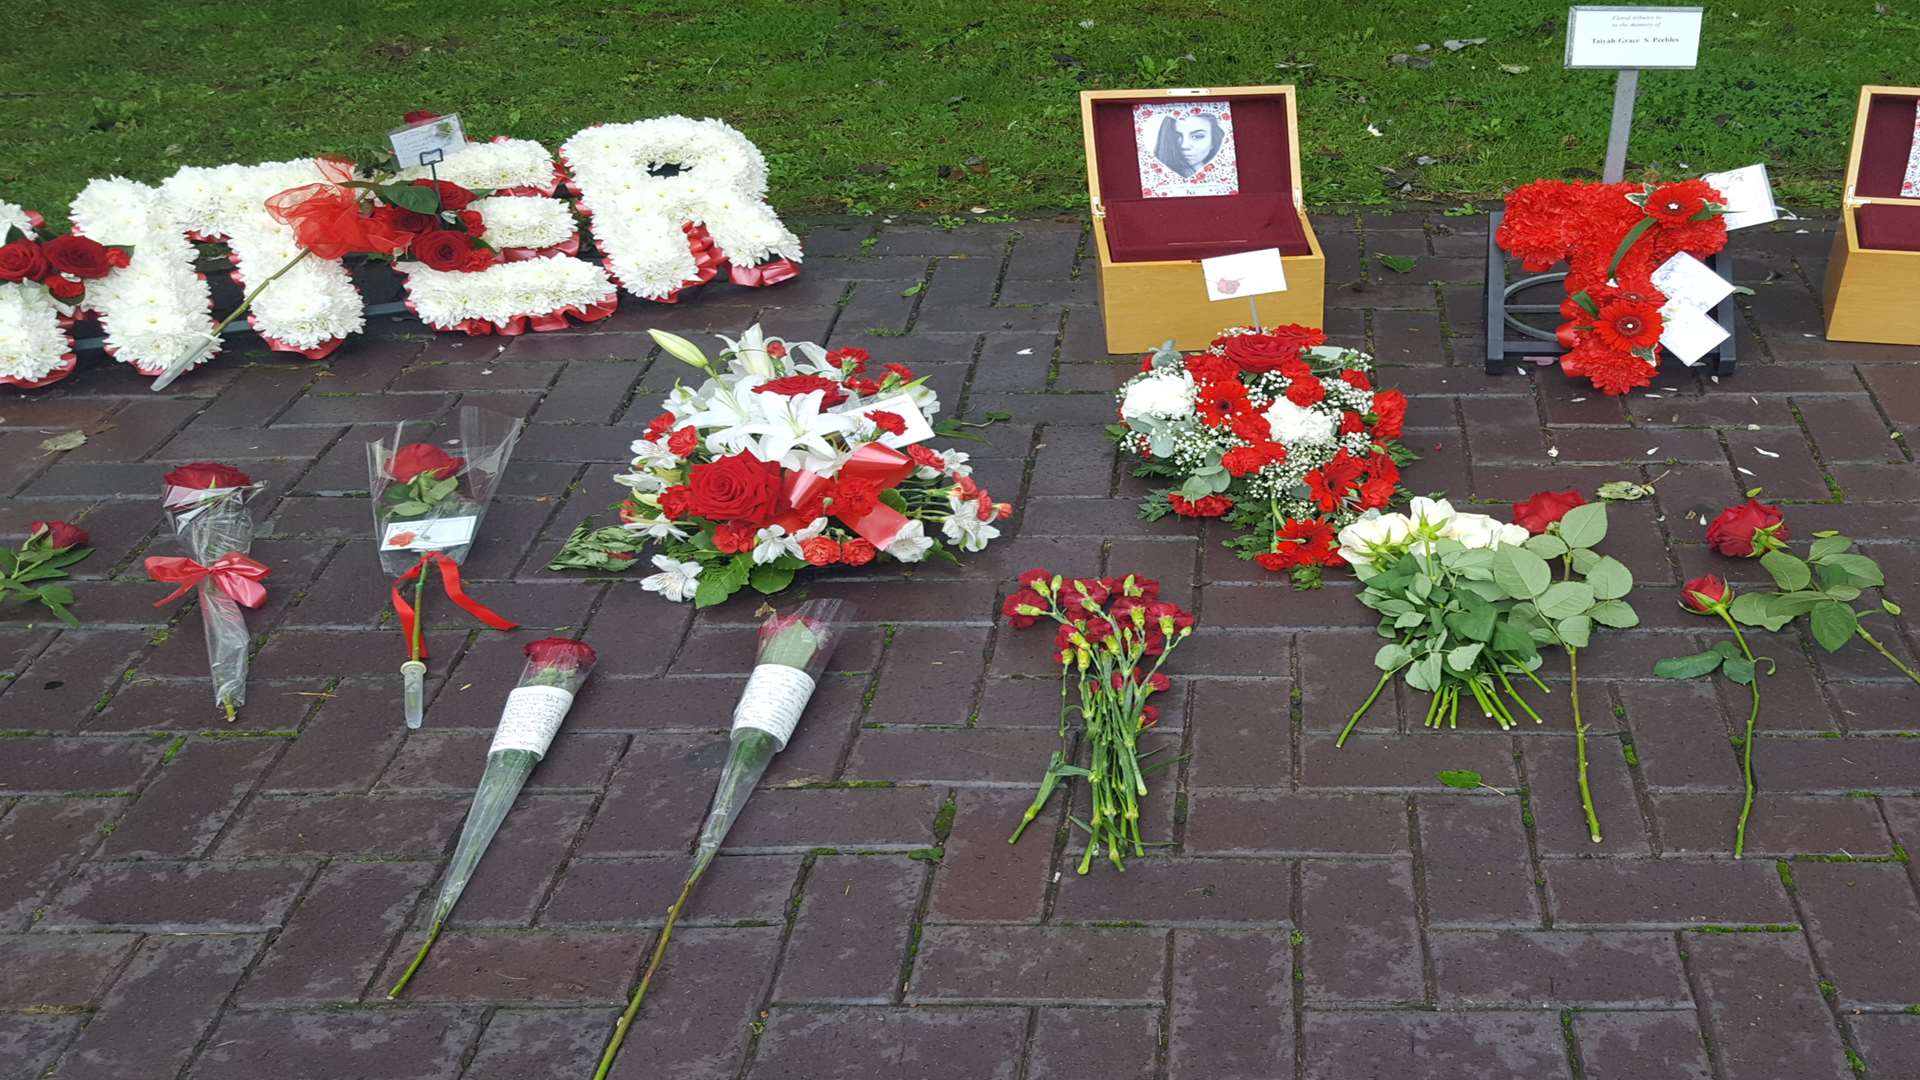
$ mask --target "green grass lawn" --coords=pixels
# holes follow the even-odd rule
[[[1077,90],[1293,82],[1299,87],[1307,200],[1314,204],[1486,198],[1527,179],[1598,173],[1610,104],[1611,72],[1562,70],[1565,2],[1489,0],[1468,4],[1270,0],[1165,0],[1136,4],[993,0],[558,2],[534,0],[250,0],[14,0],[0,52],[0,195],[58,217],[87,178],[115,173],[153,182],[182,165],[271,159],[375,144],[409,107],[461,112],[470,133],[535,137],[552,146],[587,124],[677,113],[724,118],[756,141],[772,161],[772,201],[783,210],[1008,214],[1085,205]],[[1631,162],[1679,174],[1768,162],[1783,200],[1800,206],[1836,203],[1859,84],[1919,82],[1920,0],[1711,5],[1699,70],[1644,74]],[[1488,42],[1449,52],[1443,41],[1482,37]],[[1427,68],[1390,62],[1397,53],[1432,62]]]

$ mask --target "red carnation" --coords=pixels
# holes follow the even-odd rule
[[[843,347],[828,351],[825,356],[825,362],[830,365],[852,373],[859,373],[864,371],[870,359],[870,355],[867,350],[855,347]]]
[[[1338,430],[1341,435],[1359,434],[1365,430],[1365,424],[1363,418],[1357,413],[1350,410],[1344,410],[1342,415]]]
[[[1749,498],[1744,505],[1726,509],[1711,522],[1706,533],[1706,541],[1718,554],[1741,558],[1754,557],[1784,546],[1782,542],[1790,536],[1779,508]]]
[[[915,464],[938,471],[944,471],[946,467],[946,460],[938,453],[916,444],[905,448],[905,452]]]
[[[670,412],[661,412],[650,419],[641,438],[652,440],[672,429],[677,420]]]
[[[1234,504],[1232,500],[1219,494],[1211,494],[1196,500],[1189,500],[1177,492],[1172,492],[1167,495],[1169,505],[1176,514],[1183,517],[1206,518],[1220,517],[1232,509]]]
[[[768,381],[754,388],[756,392],[790,396],[799,396],[816,390],[824,392],[820,408],[830,408],[845,402],[847,397],[838,383],[820,375],[794,374]]]
[[[779,507],[781,470],[778,465],[761,461],[748,452],[742,452],[691,468],[688,482],[695,512],[704,518],[763,526],[772,520]]]
[[[1267,455],[1255,446],[1235,447],[1222,456],[1222,464],[1231,475],[1238,478],[1258,470],[1267,463]]]
[[[1550,525],[1560,520],[1570,509],[1587,503],[1578,490],[1570,489],[1563,492],[1541,491],[1526,500],[1512,504],[1512,520],[1525,528],[1531,533],[1537,535],[1545,533]]]
[[[715,527],[713,542],[716,549],[724,554],[732,554],[751,550],[754,546],[755,535],[757,531],[754,527],[725,522]]]
[[[878,430],[895,435],[903,435],[906,429],[905,419],[892,411],[877,410],[865,414],[875,425]]]
[[[675,456],[683,458],[690,456],[699,446],[699,433],[692,425],[676,429],[668,439],[667,448]]]
[[[677,520],[694,512],[694,497],[691,487],[683,484],[670,486],[663,490],[659,499],[661,513],[670,520]]]
[[[1378,474],[1369,477],[1360,487],[1359,500],[1362,509],[1384,509],[1391,502],[1397,487],[1397,477]]]
[[[1295,405],[1304,408],[1310,408],[1325,399],[1326,393],[1324,384],[1315,376],[1308,375],[1295,378],[1286,392],[1287,399]]]
[[[21,238],[0,246],[0,282],[19,282],[29,280],[38,280],[46,274],[48,265],[40,245],[31,239]]]
[[[41,250],[48,264],[56,270],[84,280],[104,278],[114,267],[109,251],[105,246],[89,238],[69,234],[55,237],[43,245]]]
[[[252,483],[248,474],[228,465],[216,463],[195,463],[174,468],[164,475],[163,481],[167,486],[191,489],[206,489],[246,487]]]
[[[831,490],[832,508],[833,512],[844,519],[857,518],[871,512],[877,503],[880,489],[873,482],[857,478],[842,478],[834,484]]]
[[[845,541],[841,547],[841,559],[848,566],[863,566],[873,561],[877,555],[877,550],[872,543],[864,539],[856,537]]]
[[[801,551],[803,556],[810,565],[817,566],[831,565],[841,558],[841,545],[833,539],[823,535],[809,538],[801,543]]]
[[[470,210],[458,211],[457,217],[460,225],[470,236],[480,237],[485,235],[486,230],[483,216],[478,211]]]
[[[67,302],[78,300],[85,292],[84,282],[65,277],[55,273],[47,277],[44,283],[50,294],[56,299]]]
[[[412,186],[425,187],[436,191],[440,204],[440,209],[444,211],[463,211],[478,197],[472,191],[449,181],[422,178],[412,181]]]
[[[58,551],[87,546],[90,541],[89,534],[77,525],[62,520],[46,521],[36,520],[29,523],[29,539],[44,534],[45,543],[53,550]]]
[[[402,483],[409,482],[422,473],[430,474],[432,479],[444,480],[456,475],[465,464],[465,459],[450,455],[430,443],[413,443],[398,449],[388,464],[388,473],[391,478]]]
[[[1403,432],[1408,400],[1398,390],[1389,390],[1375,394],[1372,405],[1373,413],[1376,418],[1374,425],[1374,436],[1381,441],[1397,439]]]
[[[452,230],[436,228],[416,235],[411,242],[411,250],[414,257],[432,269],[439,271],[462,271],[466,269],[473,247],[472,241],[466,234]]]
[[[914,372],[906,366],[896,363],[889,363],[884,366],[885,371],[894,375],[904,382],[911,382],[915,377]]]
[[[1727,604],[1731,599],[1731,590],[1719,576],[1706,575],[1687,581],[1683,587],[1682,606],[1697,613],[1708,614],[1713,612],[1714,606]]]
[[[1350,386],[1361,391],[1369,391],[1373,388],[1370,380],[1366,374],[1357,370],[1348,369],[1340,373],[1339,378]]]

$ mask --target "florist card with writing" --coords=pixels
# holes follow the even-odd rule
[[[404,168],[440,161],[466,146],[467,142],[458,114],[451,114],[394,130],[388,136],[399,165]]]
[[[906,426],[899,434],[883,431],[876,441],[894,449],[932,439],[936,433],[921,411],[908,394],[897,394],[866,403],[861,409],[863,416],[878,412],[885,412],[900,417]]]
[[[1697,365],[1701,359],[1729,336],[1719,322],[1700,311],[1671,302],[1661,311],[1663,328],[1659,343],[1689,366]]]
[[[478,516],[465,515],[420,521],[392,521],[387,524],[382,539],[382,549],[419,551],[440,550],[457,547],[471,543],[478,521]]]
[[[1138,104],[1133,107],[1133,121],[1142,196],[1148,198],[1234,195],[1239,192],[1237,157],[1230,104],[1225,101]]]
[[[1680,251],[1655,270],[1651,276],[1652,284],[1668,298],[1668,306],[1689,308],[1702,313],[1709,311],[1734,291],[1733,285],[1715,273],[1696,257]]]
[[[1778,220],[1780,214],[1774,199],[1765,164],[1755,164],[1743,168],[1724,172],[1706,174],[1702,178],[1722,194],[1728,208],[1722,219],[1729,231]]]
[[[1573,68],[1632,69],[1691,69],[1697,66],[1704,11],[1702,7],[1615,6],[1576,6],[1569,9],[1564,67]]]
[[[1239,299],[1286,290],[1287,285],[1279,248],[1267,248],[1200,260],[1209,299],[1215,301]]]

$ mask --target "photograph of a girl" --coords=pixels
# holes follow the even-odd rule
[[[1178,197],[1234,194],[1238,192],[1237,162],[1228,101],[1169,104],[1141,104],[1134,106],[1134,122],[1143,197]]]

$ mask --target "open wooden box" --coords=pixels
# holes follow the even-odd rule
[[[1920,198],[1900,198],[1901,183],[1916,137],[1916,105],[1920,103],[1920,87],[1865,86],[1861,91],[1846,177],[1840,227],[1836,232],[1823,290],[1828,339],[1896,344],[1920,344]]]
[[[1294,323],[1318,327],[1322,323],[1325,259],[1303,208],[1295,92],[1290,84],[1230,88],[1082,91],[1081,105],[1100,294],[1107,346],[1110,353],[1144,352],[1171,338],[1183,350],[1205,348],[1225,327],[1248,324],[1252,313],[1246,300],[1209,301],[1199,259],[1277,246],[1280,250],[1288,289],[1256,297],[1260,321],[1266,325]],[[1231,103],[1233,133],[1238,155],[1239,192],[1230,196],[1143,197],[1133,122],[1133,106],[1141,103],[1222,101]]]

